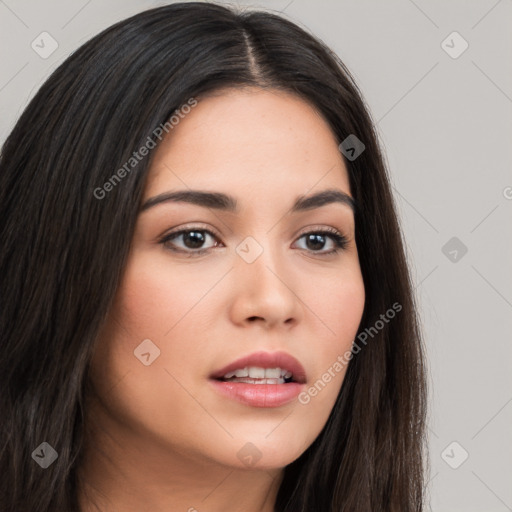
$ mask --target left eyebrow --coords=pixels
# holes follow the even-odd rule
[[[290,212],[294,213],[317,208],[334,203],[340,203],[349,206],[352,210],[354,212],[356,208],[355,200],[351,196],[340,190],[336,189],[328,189],[321,192],[308,196],[299,196],[296,200]]]
[[[183,191],[166,192],[153,197],[144,202],[141,208],[141,212],[145,211],[157,205],[170,202],[184,202],[197,205],[202,207],[209,208],[235,213],[239,213],[238,202],[234,197],[220,192],[210,192],[195,190],[181,190]],[[328,189],[309,196],[304,195],[297,197],[291,209],[291,214],[322,207],[334,203],[340,203],[349,206],[354,213],[356,206],[355,200],[351,196],[340,190],[336,189]]]

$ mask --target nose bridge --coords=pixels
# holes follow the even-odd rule
[[[264,233],[246,237],[236,248],[237,258],[235,264],[235,273],[238,286],[237,296],[244,305],[243,310],[246,317],[259,317],[274,323],[278,321],[284,322],[298,315],[297,305],[298,299],[288,283],[290,274],[286,270],[286,263],[280,247],[273,241],[273,237]]]

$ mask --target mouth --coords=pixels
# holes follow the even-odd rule
[[[303,388],[306,381],[306,372],[298,360],[285,352],[270,353],[266,352],[257,352],[237,360],[211,374],[209,378],[214,388],[225,396],[254,407],[277,407],[294,400]]]
[[[296,381],[293,377],[293,373],[289,370],[278,367],[274,368],[267,368],[252,366],[248,366],[226,373],[223,377],[216,379],[223,382],[238,382],[254,384],[283,384]]]

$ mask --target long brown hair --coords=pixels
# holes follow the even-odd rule
[[[210,3],[178,3],[146,11],[112,26],[81,46],[52,74],[27,107],[4,144],[0,157],[0,233],[3,246],[0,256],[0,421],[0,508],[5,512],[60,512],[77,510],[78,469],[83,451],[85,396],[89,363],[95,339],[111,305],[125,265],[151,158],[145,158],[100,200],[95,193],[154,133],[183,102],[223,88],[250,86],[281,89],[296,94],[314,106],[328,122],[339,143],[354,134],[366,147],[357,158],[345,158],[352,193],[359,207],[356,212],[356,239],[367,299],[359,330],[373,335],[351,360],[339,395],[325,427],[311,446],[286,468],[275,506],[278,512],[321,511],[408,512],[424,510],[426,381],[421,335],[403,243],[385,165],[371,118],[352,76],[337,56],[309,32],[280,16],[264,12],[243,12]],[[53,465],[43,470],[30,456],[44,440],[59,453]],[[373,326],[395,304],[402,306],[397,316],[378,329]]]

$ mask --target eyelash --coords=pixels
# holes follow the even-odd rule
[[[198,232],[205,233],[218,240],[219,237],[213,232],[211,230],[200,227],[188,227],[190,228],[183,229],[169,233],[162,238],[159,242],[167,249],[173,252],[185,254],[189,257],[196,257],[208,252],[213,249],[213,247],[204,249],[192,250],[186,250],[173,248],[167,244],[172,240],[179,237],[181,235],[192,232]],[[315,251],[308,251],[321,256],[330,256],[338,254],[339,250],[344,250],[348,244],[348,240],[344,235],[334,228],[322,228],[322,229],[305,232],[300,235],[297,240],[312,234],[321,235],[328,235],[334,242],[335,248],[327,252]]]

